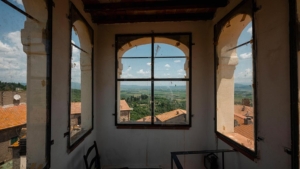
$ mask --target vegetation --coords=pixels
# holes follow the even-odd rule
[[[251,102],[252,105],[253,96],[253,94],[252,91],[253,93],[252,87],[251,85],[235,84],[234,99],[234,103],[237,104],[242,104],[242,99],[249,99]]]
[[[146,116],[151,116],[151,97],[150,88],[147,86],[127,86],[123,85],[125,86],[121,86],[121,99],[124,100],[128,103],[129,107],[134,108],[130,113],[130,119],[135,121],[142,118]],[[171,87],[165,86],[157,86],[154,90],[154,111],[156,115],[177,109],[186,109],[186,90],[185,86],[176,86]]]
[[[26,85],[24,85],[20,83],[14,83],[4,82],[0,81],[0,91],[16,91],[17,89],[26,90]]]
[[[81,102],[81,90],[75,89],[71,89],[71,102]]]

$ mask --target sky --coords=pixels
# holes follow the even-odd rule
[[[72,49],[71,66],[71,82],[80,83],[81,83],[81,78],[80,61],[80,50],[73,46],[72,45]],[[72,38],[71,42],[77,46],[80,47],[79,39],[77,35],[74,30],[73,28],[72,31]]]
[[[26,17],[8,6],[0,0],[0,81],[26,83],[27,65],[27,60],[26,55],[23,51],[23,47],[21,43],[20,34],[20,30],[23,29]],[[186,73],[184,69],[184,64],[186,60],[184,57],[184,53],[179,49],[173,46],[167,44],[155,43],[154,50],[157,57],[154,62],[154,78],[185,78]],[[151,58],[131,59],[125,57],[147,57],[151,56],[151,44],[147,45],[141,45],[133,48],[124,53],[122,61],[123,67],[121,78],[150,78],[151,68]],[[237,54],[239,59],[239,63],[236,67],[235,74],[234,72],[235,83],[248,84],[252,84],[252,54],[251,43],[237,49]],[[74,82],[80,83],[80,52],[77,48],[73,47],[72,56],[72,62],[71,81]],[[249,41],[252,37],[252,23],[249,23],[243,31],[238,41],[239,44]],[[11,0],[9,1],[24,10],[22,0]],[[72,33],[72,42],[79,46],[80,46],[78,37],[74,31]],[[158,58],[161,56],[177,56],[183,58]],[[175,85],[176,83],[170,81],[169,84]],[[177,84],[181,85],[186,83],[178,82]]]
[[[26,17],[13,9],[9,7],[4,3],[0,0],[0,81],[11,82],[15,82],[26,83],[27,67],[27,59],[25,54],[23,51],[23,47],[21,43],[20,35],[20,31],[24,26],[24,22],[26,19]],[[11,2],[23,10],[24,8],[21,0],[15,1],[11,0]]]
[[[237,66],[236,67],[234,75],[235,83],[246,84],[248,85],[252,84],[253,71],[252,54],[252,45],[250,44],[248,44],[241,47],[237,48],[237,53],[239,60],[239,62]],[[252,22],[250,22],[244,29],[241,34],[238,40],[238,44],[241,44],[246,42],[252,39]]]

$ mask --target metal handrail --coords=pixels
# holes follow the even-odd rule
[[[183,168],[177,156],[178,155],[182,155],[197,154],[201,154],[218,153],[222,153],[222,167],[223,169],[225,168],[224,163],[224,153],[231,152],[237,152],[233,149],[222,149],[218,150],[210,150],[194,151],[185,151],[171,152],[171,169],[173,169],[173,160],[177,168],[178,169],[183,169]]]

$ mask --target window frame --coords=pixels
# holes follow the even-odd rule
[[[69,86],[69,92],[68,113],[68,130],[65,134],[65,136],[69,136],[67,138],[67,147],[68,153],[70,153],[91,133],[94,128],[94,95],[93,91],[94,87],[94,40],[94,31],[93,29],[77,8],[71,1],[70,3],[69,16],[70,28],[69,26],[70,36],[70,43],[69,48],[70,46],[69,52],[70,50],[69,59],[70,59],[69,66],[69,76],[68,80]],[[71,131],[70,133],[71,127],[71,76],[72,68],[71,64],[72,60],[71,61],[72,55],[72,46],[71,42],[72,38],[72,34],[73,24],[78,20],[83,21],[85,25],[89,30],[90,38],[92,47],[91,52],[91,103],[91,128],[89,129],[75,141],[71,144]],[[72,12],[76,12],[75,18],[72,18]],[[82,50],[81,48],[78,50]]]
[[[257,94],[257,86],[256,73],[257,65],[256,67],[257,59],[257,52],[255,28],[255,19],[254,15],[256,3],[252,0],[244,0],[234,8],[231,11],[215,24],[214,29],[214,75],[215,109],[214,114],[215,112],[214,124],[215,122],[215,133],[218,138],[226,143],[249,158],[254,161],[258,159],[258,143],[257,128],[258,120],[257,101],[258,103]],[[217,75],[217,71],[219,63],[218,51],[217,47],[219,38],[222,32],[222,30],[230,20],[240,14],[245,14],[251,16],[252,26],[252,41],[253,39],[252,48],[252,67],[253,79],[252,77],[253,83],[253,104],[255,105],[253,109],[254,111],[254,151],[253,151],[238,143],[221,133],[217,129]]]
[[[192,60],[192,32],[177,32],[175,33],[162,33],[140,34],[116,34],[115,37],[115,94],[115,114],[113,114],[115,117],[115,126],[119,129],[181,129],[185,130],[190,128],[192,124],[191,98],[192,84],[192,64],[191,66]],[[151,104],[151,121],[149,124],[141,123],[142,124],[136,123],[118,123],[118,102],[121,102],[118,99],[118,95],[121,95],[118,92],[118,81],[124,82],[129,81],[142,81],[151,83],[150,87],[151,89],[150,94],[151,92],[151,99],[152,103],[154,103],[154,82],[165,81],[185,81],[189,84],[185,86],[189,88],[189,96],[187,97],[189,100],[188,107],[189,105],[188,120],[188,124],[158,124],[153,121],[155,114],[154,116],[153,105],[155,104]],[[167,37],[173,35],[184,35],[189,36],[189,43],[187,47],[189,48],[189,54],[188,58],[189,58],[188,64],[189,68],[189,78],[154,78],[154,67],[155,61],[154,63],[155,55],[154,57],[155,51],[154,47],[155,41],[155,37]],[[147,37],[151,38],[151,66],[151,78],[118,78],[117,74],[118,68],[118,38],[123,37],[129,37],[134,36]],[[173,56],[169,58],[174,58]]]

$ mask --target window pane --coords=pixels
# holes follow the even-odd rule
[[[154,95],[155,123],[158,124],[187,124],[188,122],[188,99],[187,101],[188,95],[188,89],[187,91],[188,82],[184,81],[161,81],[157,82],[157,80],[154,84]]]
[[[92,96],[92,69],[93,71],[92,64],[93,55],[92,57],[93,43],[93,31],[91,27],[84,22],[84,17],[83,19],[72,4],[71,13],[72,28],[71,35],[71,44],[72,49],[71,58],[71,74],[70,83],[71,87],[70,92],[70,113],[69,111],[70,122],[69,126],[70,126],[70,146],[71,146],[85,135],[89,131],[92,129],[92,118],[93,112],[92,105],[93,101]]]
[[[240,18],[244,15],[239,15],[231,20],[230,27],[224,28],[222,34],[219,36],[227,40],[221,39],[217,48],[221,49],[219,56],[219,64],[217,70],[217,123],[217,131],[223,134],[239,144],[240,144],[253,151],[255,147],[255,141],[254,137],[255,133],[254,128],[254,118],[255,114],[254,109],[254,102],[253,73],[252,45],[249,43],[248,45],[244,45],[235,49],[227,49],[228,46],[235,46],[231,44],[241,44],[252,39],[252,25],[251,20],[248,15],[245,19],[245,22],[248,21],[244,28],[234,25],[240,25]],[[222,35],[223,33],[233,35],[229,38]],[[237,39],[232,39],[232,37],[239,37]]]
[[[178,56],[183,57],[181,56],[189,57],[189,46],[190,36],[188,35],[177,35],[176,34],[172,35],[156,36],[154,39],[154,57],[171,57]]]
[[[118,72],[117,72],[119,76],[117,77],[126,79],[145,78],[150,78],[151,76],[151,58],[138,58],[134,59],[130,58],[122,58],[121,60],[120,58],[121,64],[120,63],[118,64],[123,66],[122,69],[119,68]]]
[[[119,94],[118,111],[118,122],[123,124],[128,123],[151,123],[151,82],[134,81],[130,81],[122,82],[124,81],[119,81],[118,83],[120,96]]]
[[[189,69],[188,68],[188,64],[186,58],[155,58],[154,63],[154,77],[157,78],[188,78],[188,74]]]

